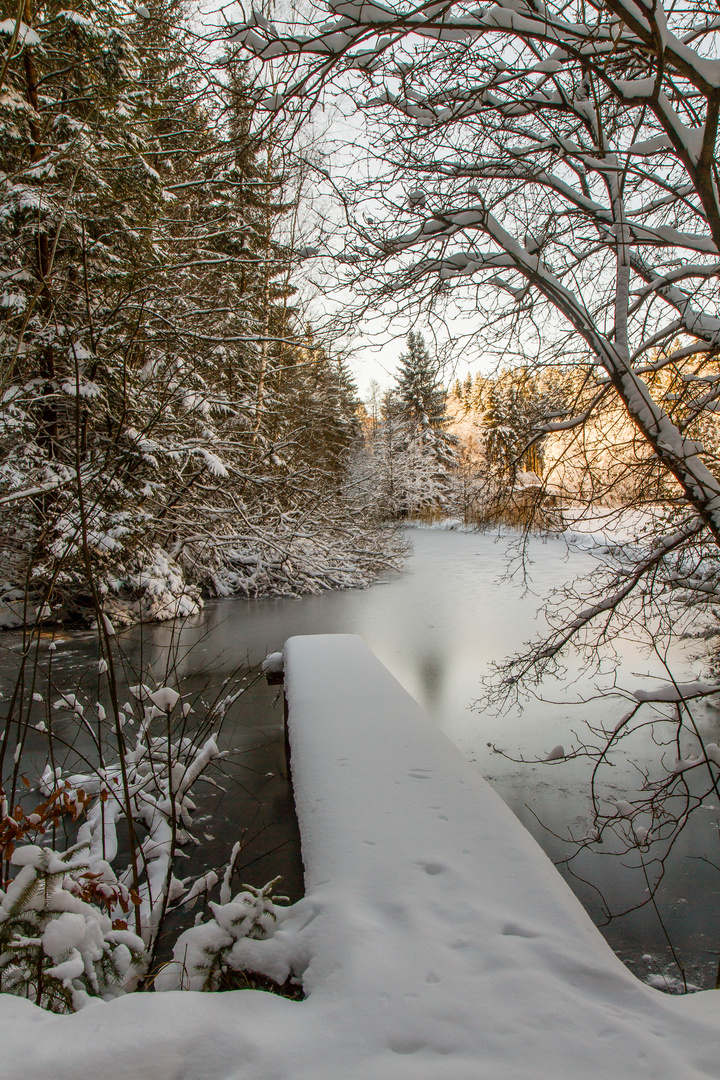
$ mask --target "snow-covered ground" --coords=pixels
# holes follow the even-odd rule
[[[505,805],[355,635],[292,637],[285,651],[292,759],[308,895],[285,914],[271,939],[245,942],[248,961],[282,979],[290,964],[301,977],[307,998],[299,1003],[251,990],[212,995],[184,992],[130,995],[67,1017],[55,1017],[16,997],[0,996],[0,1078],[5,1079],[95,1080],[107,1072],[119,1080],[560,1080],[597,1080],[624,1076],[662,1080],[720,1078],[720,996],[711,991],[684,998],[672,998],[641,984],[616,958],[544,854]]]

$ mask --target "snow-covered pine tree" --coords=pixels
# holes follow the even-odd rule
[[[108,557],[139,533],[143,516],[127,513],[128,477],[145,450],[126,433],[136,380],[130,377],[143,346],[144,328],[137,320],[159,259],[151,229],[159,196],[158,175],[148,160],[144,136],[145,102],[141,61],[134,42],[134,18],[122,20],[114,4],[85,0],[72,11],[50,2],[35,17],[27,3],[23,26],[6,59],[3,104],[3,210],[0,234],[4,268],[2,478],[10,529],[5,534],[10,558],[6,573],[14,585],[29,578],[53,607],[90,590],[81,553],[89,548]]]
[[[376,515],[382,520],[394,520],[446,511],[449,507],[450,474],[445,464],[438,459],[433,439],[425,437],[430,429],[425,426],[417,428],[403,414],[401,407],[392,393],[387,393],[384,400],[381,417],[378,422],[371,422],[366,429],[366,443],[355,462],[355,481]]]
[[[438,469],[451,468],[454,462],[457,440],[447,432],[446,391],[441,380],[441,365],[437,357],[431,355],[423,336],[420,332],[409,331],[407,338],[407,351],[401,355],[396,380],[394,399],[398,415],[407,423],[413,439],[420,442],[425,450],[437,460]]]
[[[447,509],[450,486],[450,473],[456,462],[457,439],[447,431],[446,392],[441,380],[441,365],[436,357],[432,357],[421,333],[412,331],[407,335],[407,351],[401,355],[394,389],[384,402],[383,428],[378,439],[385,459],[394,456],[396,460],[391,464],[387,461],[385,468],[393,494],[389,501],[398,516],[407,516],[417,512]]]
[[[526,368],[518,367],[504,370],[488,378],[481,388],[474,404],[482,416],[485,435],[485,447],[488,461],[506,482],[512,484],[517,472],[532,472],[541,478],[543,470],[543,438],[541,431],[549,411],[559,406],[558,394],[551,403],[550,395],[536,378]]]
[[[396,378],[396,396],[404,417],[418,427],[430,427],[436,430],[442,429],[445,421],[445,404],[446,394],[440,380],[440,366],[437,360],[431,356],[423,336],[420,332],[409,331],[406,339],[407,351],[401,355]]]
[[[297,436],[293,458],[295,465],[311,471],[313,477],[312,488],[339,488],[346,474],[349,454],[359,437],[360,423],[357,413],[359,402],[354,381],[342,357],[336,357],[314,342],[312,328],[308,326],[306,332],[307,347],[298,357],[294,373],[294,402],[290,419]]]

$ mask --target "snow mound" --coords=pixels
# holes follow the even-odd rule
[[[267,655],[262,662],[261,667],[262,672],[266,674],[279,674],[283,672],[284,662],[283,652],[274,652]]]

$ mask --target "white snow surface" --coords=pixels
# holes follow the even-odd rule
[[[546,856],[495,793],[356,636],[291,637],[284,648],[293,774],[303,847],[307,896],[283,916],[272,938],[251,943],[256,961],[279,973],[292,961],[308,997],[300,1003],[252,990],[212,995],[186,991],[130,995],[65,1018],[46,1014],[26,1000],[0,995],[0,1076],[5,1080],[51,1075],[58,1080],[93,1080],[107,1072],[119,1080],[550,1080],[606,1080],[612,1076],[668,1080],[720,1077],[720,998],[714,990],[684,998],[670,997],[639,982],[615,957]]]
[[[262,673],[280,673],[283,671],[284,661],[283,652],[274,652],[267,655],[261,665]]]

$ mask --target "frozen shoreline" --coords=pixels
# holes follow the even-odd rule
[[[18,998],[0,996],[1,1080],[20,1080],[50,1074],[61,1079],[93,1080],[106,1068],[124,1080],[406,1080],[590,1080],[623,1074],[665,1080],[720,1077],[720,998],[713,990],[679,1000],[642,985],[614,955],[550,862],[502,801],[354,634],[290,638],[285,651],[292,763],[306,877],[307,897],[286,912],[274,936],[264,942],[248,941],[248,959],[277,977],[290,964],[302,977],[306,1000],[295,1003],[253,990],[208,996],[187,992],[132,995],[65,1017],[53,1016]]]

